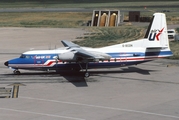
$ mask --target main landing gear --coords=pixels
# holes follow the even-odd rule
[[[87,78],[91,75],[90,74],[88,71],[88,63],[87,61],[86,65],[84,77]],[[82,71],[83,69],[80,63],[79,64],[79,65],[81,69]]]
[[[88,62],[86,63],[86,67],[85,76],[83,77],[88,78],[90,75],[88,71]]]
[[[90,76],[89,72],[86,72],[84,76],[86,78],[88,78]]]
[[[17,69],[16,69],[12,72],[16,75],[19,75],[20,73],[21,72]]]

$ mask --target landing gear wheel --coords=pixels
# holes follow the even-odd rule
[[[88,71],[88,61],[86,64],[86,71],[84,76],[86,77],[84,78],[88,78],[90,75]]]
[[[16,75],[19,75],[20,73],[20,71],[19,70],[15,70],[12,72]]]
[[[89,72],[86,72],[85,74],[85,78],[88,78],[90,76]]]

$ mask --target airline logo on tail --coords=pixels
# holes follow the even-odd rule
[[[156,30],[158,29],[151,30],[149,37],[149,41],[154,41],[156,37],[157,42],[158,40],[159,42],[159,37],[163,31],[165,29],[163,28],[160,30]]]

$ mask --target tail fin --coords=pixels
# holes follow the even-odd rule
[[[167,30],[166,17],[164,13],[155,13],[153,16],[151,23],[150,23],[146,33],[144,39],[143,47],[150,48],[169,48],[168,35]]]

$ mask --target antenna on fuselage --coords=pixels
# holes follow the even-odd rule
[[[34,50],[34,48],[30,48],[30,50]]]
[[[49,45],[49,50],[51,50],[51,42]]]

